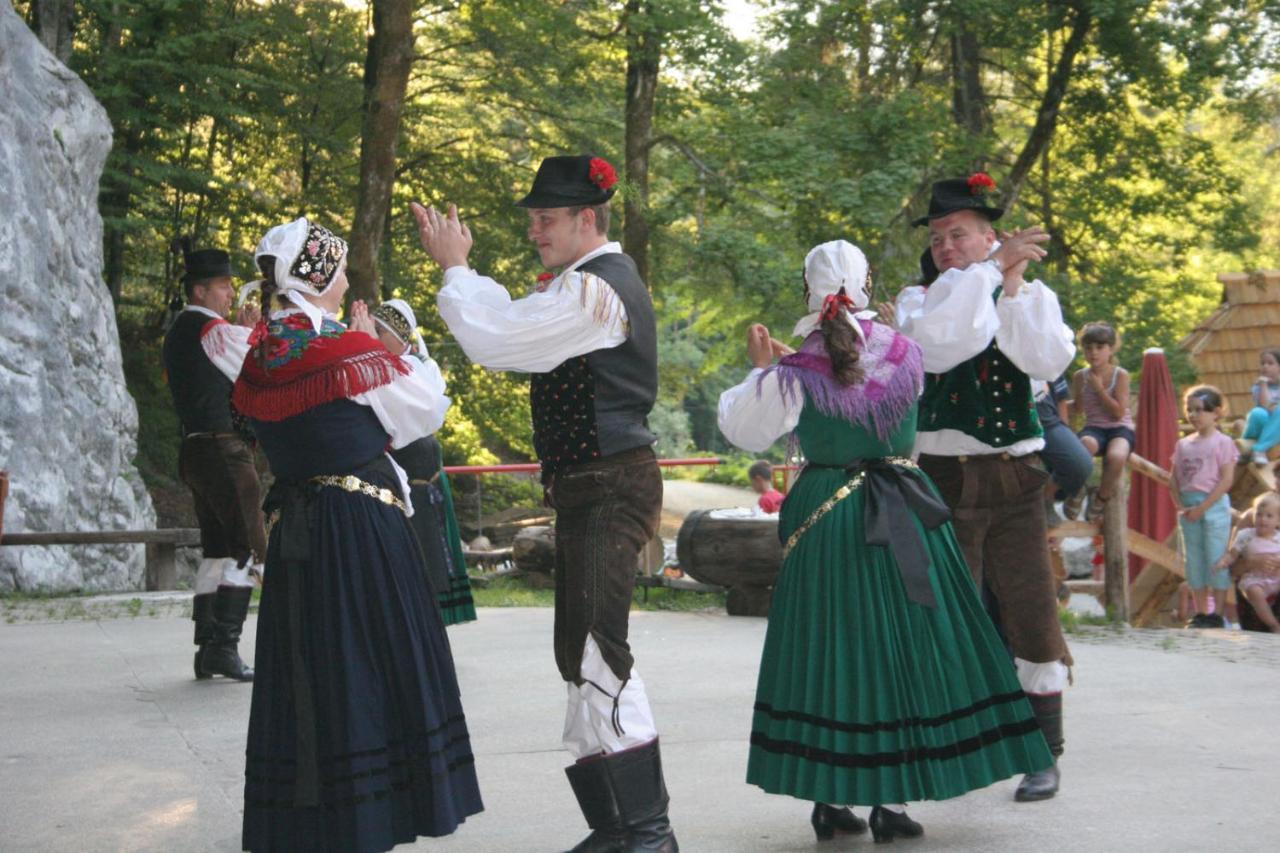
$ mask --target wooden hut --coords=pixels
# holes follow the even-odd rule
[[[1224,286],[1224,300],[1219,308],[1180,342],[1179,346],[1189,353],[1202,382],[1216,386],[1227,395],[1231,420],[1244,417],[1252,407],[1251,388],[1259,374],[1259,352],[1266,347],[1280,347],[1280,269],[1247,273],[1225,273],[1217,276]]]

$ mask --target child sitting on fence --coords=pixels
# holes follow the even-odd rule
[[[1084,413],[1085,423],[1079,433],[1080,441],[1092,455],[1104,457],[1101,483],[1089,502],[1086,519],[1092,521],[1101,517],[1105,503],[1118,491],[1128,456],[1136,442],[1134,423],[1129,411],[1129,373],[1115,362],[1115,354],[1119,347],[1119,335],[1112,326],[1102,321],[1086,324],[1080,335],[1082,349],[1088,366],[1078,371],[1072,378],[1071,412],[1073,416]],[[1065,503],[1064,512],[1068,517],[1075,518],[1084,502],[1084,491],[1080,490]]]
[[[1222,614],[1209,614],[1209,597],[1211,587],[1218,609],[1224,608],[1230,580],[1228,571],[1215,566],[1227,548],[1231,524],[1231,509],[1227,493],[1233,483],[1237,451],[1231,439],[1218,430],[1218,420],[1226,414],[1225,398],[1218,389],[1205,384],[1188,389],[1184,397],[1185,415],[1195,432],[1179,440],[1172,457],[1170,493],[1178,510],[1180,530],[1184,547],[1186,577],[1198,611],[1187,627],[1225,627]]]
[[[1254,407],[1248,414],[1243,439],[1251,450],[1254,464],[1269,465],[1268,451],[1280,442],[1280,348],[1262,350],[1260,357],[1260,376],[1252,387]]]
[[[1280,554],[1280,494],[1273,492],[1264,492],[1253,501],[1253,526],[1239,529],[1231,546],[1214,568],[1219,569],[1227,568],[1235,564],[1242,555],[1250,557],[1262,554]],[[1239,589],[1248,600],[1260,620],[1274,633],[1280,633],[1280,625],[1267,599],[1280,591],[1280,571],[1253,570],[1244,573],[1239,582]]]
[[[785,497],[781,492],[774,488],[772,480],[772,466],[768,461],[760,460],[752,464],[748,470],[748,475],[753,491],[760,495],[758,505],[761,510],[768,514],[775,514],[779,512]]]

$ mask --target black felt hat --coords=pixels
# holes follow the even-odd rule
[[[196,251],[186,251],[184,246],[184,271],[182,282],[187,283],[202,281],[224,277],[235,277],[231,266],[229,254],[225,251],[218,249],[204,249]]]
[[[597,205],[608,201],[615,194],[616,172],[607,161],[589,154],[571,156],[557,156],[545,158],[539,166],[530,192],[515,205],[526,208],[548,208]]]
[[[967,178],[949,179],[938,181],[933,184],[928,214],[913,221],[914,226],[926,225],[932,220],[940,218],[961,210],[972,210],[984,216],[991,221],[996,221],[1003,215],[1004,209],[991,204],[996,190],[994,181],[984,173],[977,173]]]

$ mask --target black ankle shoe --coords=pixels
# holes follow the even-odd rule
[[[830,840],[834,837],[836,832],[847,834],[857,834],[867,831],[867,822],[857,817],[848,807],[838,807],[815,802],[811,817],[811,823],[818,840]]]
[[[908,817],[905,813],[896,813],[878,806],[871,809],[869,824],[875,843],[883,843],[890,842],[897,838],[914,838],[923,836],[924,832],[922,825]]]

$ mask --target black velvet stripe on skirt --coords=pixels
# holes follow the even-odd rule
[[[466,817],[482,810],[469,739],[448,640],[423,572],[416,541],[401,511],[365,495],[324,487],[311,502],[310,562],[282,564],[278,528],[271,537],[258,623],[254,682],[247,750],[243,847],[252,851],[383,851],[419,837],[451,834]],[[315,749],[307,749],[307,729],[313,730]],[[299,779],[314,778],[311,795]],[[291,631],[291,597],[298,599]],[[301,639],[295,655],[293,632]]]

